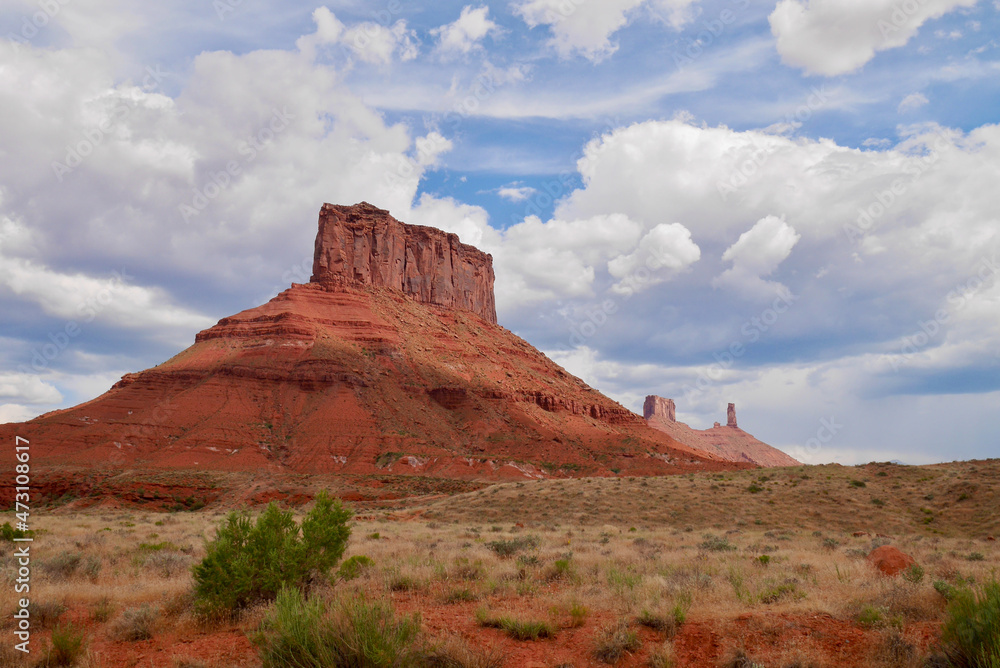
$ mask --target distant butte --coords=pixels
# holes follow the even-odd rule
[[[727,425],[723,426],[716,422],[713,428],[705,430],[696,430],[681,422],[676,421],[675,401],[649,394],[644,401],[644,416],[649,426],[668,434],[678,441],[698,450],[715,455],[734,462],[748,462],[764,467],[796,466],[801,463],[780,450],[760,441],[741,429],[737,425],[735,404],[729,402],[727,410]]]

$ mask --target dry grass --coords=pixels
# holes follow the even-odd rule
[[[865,635],[864,655],[851,666],[918,666],[930,649],[918,639],[941,621],[946,600],[934,587],[987,581],[1000,565],[997,543],[983,540],[982,527],[996,526],[996,511],[974,505],[994,499],[989,484],[1000,465],[963,464],[952,467],[815,467],[644,480],[601,479],[508,484],[438,502],[420,520],[403,521],[376,514],[357,520],[345,558],[364,555],[374,563],[349,580],[337,578],[314,587],[314,594],[332,600],[356,593],[390,599],[401,613],[421,612],[428,633],[441,639],[442,652],[469,658],[459,665],[500,666],[509,638],[505,631],[479,626],[475,610],[488,609],[490,618],[532,622],[549,630],[527,645],[544,661],[560,662],[566,642],[587,648],[574,660],[585,665],[599,649],[590,641],[606,628],[606,658],[621,652],[623,665],[686,666],[686,627],[715,629],[727,654],[712,660],[738,662],[741,650],[751,663],[767,666],[838,666],[837,652],[805,632],[790,641],[785,632],[817,616]],[[193,637],[206,631],[192,615],[190,566],[204,555],[204,541],[221,519],[221,513],[74,512],[39,509],[32,557],[42,566],[33,572],[32,604],[46,610],[48,627],[65,618],[86,625],[93,666],[110,647],[117,651],[152,633],[152,639]],[[891,543],[914,557],[926,572],[918,582],[880,577],[862,557],[884,538],[851,535],[856,529],[892,534]],[[914,523],[906,503],[918,493],[936,520]],[[836,522],[825,498],[863,503],[870,521],[848,504]],[[258,609],[233,626],[208,631],[253,631],[265,613]],[[977,486],[965,500],[950,499],[963,475]],[[11,585],[0,588],[0,609],[13,610],[16,596]],[[0,566],[11,573],[12,547],[0,542]],[[763,477],[770,492],[744,493],[748,481]],[[178,665],[202,665],[203,657],[178,653]],[[458,647],[451,634],[472,638],[472,649]],[[885,507],[872,506],[863,494],[885,497]],[[80,555],[76,567],[67,566],[66,552]],[[899,484],[894,497],[879,487]],[[849,486],[849,480],[864,480],[867,487]],[[256,666],[252,653],[241,665]],[[734,511],[737,499],[748,506]]]

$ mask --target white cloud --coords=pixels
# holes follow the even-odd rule
[[[562,58],[568,58],[578,53],[596,63],[612,55],[619,47],[617,42],[612,41],[611,36],[630,22],[636,15],[636,11],[645,4],[648,9],[666,11],[669,15],[668,21],[676,28],[688,20],[687,8],[698,0],[603,0],[599,2],[583,0],[521,0],[513,6],[514,13],[520,16],[529,27],[549,26],[552,32],[550,44]]]
[[[907,96],[899,103],[897,111],[900,113],[906,113],[917,109],[929,103],[929,101],[927,97],[921,93],[913,93]]]
[[[62,396],[57,389],[37,376],[25,373],[14,373],[0,373],[0,400],[9,399],[15,399],[22,404],[53,404],[62,401]],[[0,422],[9,421],[3,419],[0,414]]]
[[[768,216],[757,221],[751,229],[741,234],[738,240],[723,253],[722,261],[731,262],[732,266],[713,280],[713,286],[725,286],[747,294],[761,295],[769,297],[788,288],[779,284],[762,280],[763,277],[772,274],[784,260],[786,260],[801,237],[797,232],[780,217]]]
[[[496,192],[500,197],[516,203],[525,201],[538,191],[533,187],[520,185],[515,183],[500,187]]]
[[[619,280],[610,288],[615,293],[629,295],[643,291],[668,280],[679,272],[685,270],[700,259],[701,251],[691,238],[691,232],[679,223],[661,223],[652,228],[642,239],[634,251],[614,258],[608,264],[609,274]]]
[[[904,46],[926,21],[939,17],[960,7],[971,7],[978,0],[924,0],[920,2],[900,3],[895,0],[869,0],[865,2],[850,0],[780,0],[769,18],[779,54],[786,64],[803,69],[808,73],[832,76],[851,72],[861,67],[875,56],[876,52]]]
[[[25,406],[18,404],[11,404],[0,404],[0,424],[20,422],[26,421],[36,416],[38,413]]]
[[[343,51],[364,62],[379,65],[389,65],[396,56],[402,61],[414,60],[419,53],[419,43],[415,31],[409,29],[405,20],[400,20],[387,27],[375,22],[363,22],[348,26],[341,22],[330,9],[324,6],[316,9],[312,15],[317,28],[314,33],[299,38],[296,43],[298,49],[312,59],[318,46],[339,46]]]
[[[423,137],[419,137],[415,140],[416,158],[420,166],[435,166],[439,164],[440,156],[453,149],[453,142],[434,130]]]
[[[485,6],[474,8],[470,5],[463,7],[459,18],[455,21],[431,30],[430,33],[438,39],[437,49],[443,53],[460,53],[465,54],[476,48],[485,37],[500,32],[500,26],[489,18],[489,8]]]

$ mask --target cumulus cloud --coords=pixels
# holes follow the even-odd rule
[[[723,262],[731,262],[732,266],[713,280],[713,286],[725,286],[749,294],[770,296],[779,291],[787,291],[786,287],[778,283],[764,281],[763,277],[772,274],[784,260],[788,258],[801,236],[780,217],[768,216],[761,219],[749,230],[740,235],[739,239],[722,254]]]
[[[62,396],[82,400],[71,387],[95,374],[74,375],[87,356],[121,347],[99,367],[134,371],[158,363],[220,317],[270,298],[285,276],[300,280],[303,250],[311,248],[317,210],[322,203],[377,202],[405,220],[436,209],[428,224],[480,231],[486,217],[482,209],[415,197],[421,179],[453,145],[437,131],[415,137],[405,125],[389,123],[342,84],[342,69],[362,59],[349,35],[359,26],[345,25],[323,7],[314,14],[316,30],[299,41],[297,49],[253,51],[239,55],[221,50],[198,54],[178,90],[166,91],[176,83],[173,75],[154,65],[134,79],[119,79],[117,58],[105,51],[71,46],[46,48],[0,40],[0,59],[19,64],[0,71],[0,101],[6,120],[0,127],[0,146],[20,159],[0,161],[0,310],[15,309],[37,324],[6,348],[8,369],[32,366],[32,352],[49,343],[47,335],[75,321],[85,333],[72,341],[72,350],[39,364]],[[17,396],[4,397],[6,414],[19,418],[46,407],[32,402],[31,386],[20,384]],[[406,36],[399,23],[381,30],[392,37],[392,58],[406,58]],[[389,52],[374,35],[369,58],[376,67],[387,62]],[[475,227],[465,222],[479,216]]]
[[[452,53],[467,54],[489,35],[500,32],[500,26],[489,18],[489,8],[485,6],[474,8],[470,4],[461,10],[460,17],[453,22],[431,30],[431,35],[438,39],[437,49],[443,54]]]
[[[616,293],[628,295],[644,291],[669,279],[677,273],[686,269],[699,260],[701,256],[700,248],[691,240],[691,232],[679,223],[661,223],[652,228],[642,239],[634,251],[614,258],[608,264],[609,274],[619,280],[610,288]]]
[[[929,103],[929,101],[927,97],[921,93],[913,93],[905,97],[898,106],[898,112],[902,114],[915,110]]]
[[[665,12],[671,25],[678,27],[688,20],[687,9],[698,0],[605,0],[601,2],[588,2],[584,0],[521,0],[513,6],[514,13],[521,17],[529,27],[548,26],[552,33],[550,44],[562,58],[567,58],[579,54],[596,63],[605,59],[618,50],[619,45],[611,39],[612,35],[624,27],[637,15],[636,11],[645,5],[647,9]]]
[[[900,47],[906,44],[926,21],[939,17],[961,7],[972,7],[978,0],[925,0],[921,2],[900,3],[895,0],[872,0],[860,3],[849,0],[779,0],[769,19],[779,53],[786,64],[803,69],[808,73],[833,76],[852,72],[871,60],[877,52]]]
[[[399,20],[391,25],[385,26],[375,22],[362,22],[348,26],[341,22],[330,9],[324,6],[316,9],[313,13],[313,19],[316,25],[316,32],[298,39],[297,45],[300,50],[312,57],[318,46],[339,46],[344,53],[348,53],[362,62],[380,65],[388,65],[397,57],[402,61],[414,60],[419,53],[419,43],[415,31],[409,29],[406,20]]]

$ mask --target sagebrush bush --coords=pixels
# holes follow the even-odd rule
[[[72,666],[81,658],[86,649],[85,633],[71,624],[61,625],[53,629],[51,637],[51,645],[48,649],[45,661],[45,666]]]
[[[126,609],[116,621],[111,635],[121,640],[130,641],[137,641],[146,640],[153,637],[156,624],[159,614],[157,610],[147,605]]]
[[[947,618],[942,631],[942,648],[953,668],[1000,668],[1000,582],[995,580],[983,585],[978,591],[964,588],[956,591],[947,609]]]
[[[537,549],[539,542],[538,536],[529,535],[508,540],[502,540],[492,541],[486,544],[487,548],[502,558],[509,558],[529,549]]]
[[[641,647],[641,642],[636,632],[628,628],[627,624],[622,622],[603,628],[596,637],[593,652],[594,657],[603,662],[609,664],[616,663],[627,654],[637,651]]]
[[[374,668],[423,665],[426,648],[420,637],[420,625],[418,616],[397,618],[390,604],[358,598],[343,599],[329,611],[319,598],[308,599],[299,589],[287,587],[281,589],[255,640],[264,668],[326,668],[332,666]]]
[[[370,558],[364,555],[355,555],[344,561],[341,565],[338,571],[338,576],[344,580],[352,580],[360,576],[366,570],[374,566],[374,561]]]
[[[255,603],[274,600],[283,586],[306,588],[314,574],[325,578],[343,555],[350,533],[351,512],[324,491],[317,495],[315,505],[297,526],[290,511],[281,511],[273,501],[254,522],[247,511],[231,513],[218,529],[215,539],[207,543],[205,558],[193,568],[197,611],[201,614],[211,616],[240,611]]]

